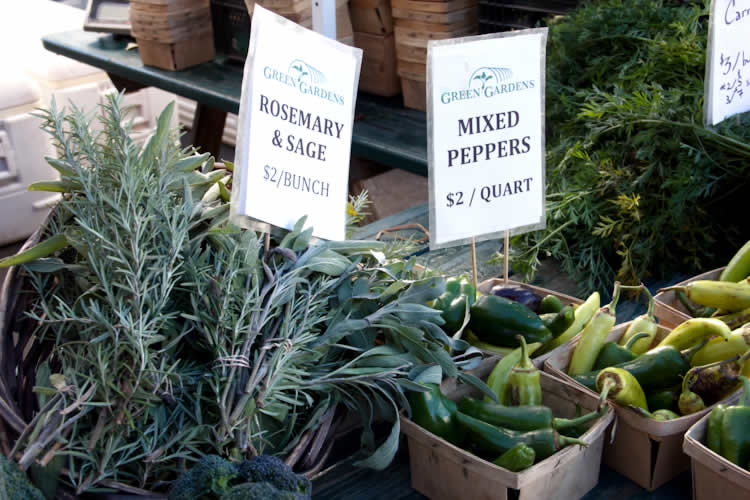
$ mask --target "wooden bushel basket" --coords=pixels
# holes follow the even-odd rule
[[[710,449],[705,445],[707,429],[708,415],[707,415],[691,427],[685,435],[683,446],[683,450],[691,459],[692,484],[693,500],[733,499],[750,498],[750,471],[730,462]],[[731,405],[736,404],[739,397],[739,393],[725,404]]]
[[[551,500],[555,499],[574,500],[583,496],[598,483],[605,431],[614,418],[611,406],[606,414],[593,422],[581,438],[588,443],[587,447],[575,445],[568,446],[527,469],[516,473],[495,465],[451,444],[420,427],[404,416],[401,417],[402,432],[408,437],[412,487],[433,500],[472,499],[486,499]],[[596,410],[599,399],[575,385],[541,372],[542,403],[551,408],[556,416],[574,417],[577,405],[585,412]],[[477,395],[471,387],[464,385],[452,390],[453,385],[449,379],[443,382],[446,394],[452,401],[468,394]],[[474,374],[484,379],[495,365],[497,358],[483,361]]]
[[[49,358],[54,346],[48,341],[43,342],[34,335],[36,322],[24,314],[32,300],[31,294],[24,293],[25,272],[21,266],[12,266],[8,270],[0,291],[0,454],[9,455],[18,437],[24,432],[38,410],[37,397],[33,390],[36,383],[36,369],[41,361]],[[303,434],[298,444],[286,458],[284,462],[311,478],[323,468],[337,439],[355,427],[350,413],[329,410],[319,426]],[[101,486],[109,486],[121,494],[97,494],[93,498],[116,500],[154,498],[165,499],[166,495],[119,483],[110,485],[102,481]],[[24,244],[20,251],[30,248],[40,241],[47,225],[46,221]],[[56,499],[67,500],[75,497],[73,491],[60,484]],[[39,459],[43,462],[52,458],[49,452],[45,458],[41,454]]]
[[[566,305],[581,305],[584,301],[576,297],[571,296],[552,290],[513,280],[508,280],[507,285],[524,288],[534,293],[538,296],[542,298],[547,295],[552,295],[560,299]],[[532,362],[538,369],[542,369],[546,360],[554,354],[562,350],[570,343],[579,337],[580,333],[567,342],[546,353],[536,356],[532,356]],[[491,278],[478,284],[478,290],[483,294],[490,294],[491,290],[494,286],[504,284],[504,280],[500,278]],[[497,355],[494,353],[484,351],[488,355]]]
[[[611,431],[614,435],[607,438],[604,453],[604,463],[649,491],[653,490],[664,484],[688,468],[690,464],[689,459],[682,451],[682,444],[685,432],[711,409],[716,403],[698,412],[667,421],[660,421],[644,417],[629,409],[611,402],[616,414],[616,424]],[[544,365],[544,370],[554,376],[575,384],[590,394],[596,394],[567,375],[567,369],[578,339],[576,339],[548,358]],[[626,331],[631,322],[627,322],[615,326],[606,337],[607,342],[618,341]],[[660,325],[652,343],[652,348],[668,335],[671,330]],[[724,403],[734,396],[729,396],[720,402]]]
[[[670,328],[674,328],[692,317],[684,306],[679,300],[675,291],[665,291],[657,293],[654,297],[654,315],[659,319],[659,323]],[[694,281],[701,280],[718,280],[724,266],[695,276],[687,280],[678,283],[674,286],[683,286]]]

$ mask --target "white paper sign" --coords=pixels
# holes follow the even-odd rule
[[[711,7],[706,76],[704,123],[714,125],[733,115],[750,110],[750,0],[712,0]]]
[[[289,230],[302,215],[308,215],[307,227],[313,226],[314,236],[327,239],[344,239],[352,126],[362,53],[361,49],[347,46],[306,29],[256,5],[254,9],[249,49],[244,71],[235,166],[235,183],[232,200],[232,221],[261,230],[268,229],[248,220],[245,215]]]
[[[502,231],[509,230],[514,234],[544,227],[544,157],[544,108],[546,27],[450,40],[431,41],[428,47],[427,84],[428,149],[430,196],[430,248],[438,248],[466,243],[473,237],[479,240],[497,237]]]

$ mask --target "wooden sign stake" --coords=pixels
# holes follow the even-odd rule
[[[504,241],[504,284],[507,284],[508,280],[509,256],[509,245],[510,247],[509,238],[509,230],[505,230]]]
[[[477,287],[478,280],[477,277],[476,253],[475,241],[475,238],[476,237],[472,236],[471,241],[471,259],[472,265],[473,285],[476,290]]]
[[[264,248],[265,252],[268,252],[270,248],[270,229],[268,233],[267,231],[265,234]]]

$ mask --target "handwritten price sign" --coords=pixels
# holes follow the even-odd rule
[[[750,37],[746,36],[750,28],[750,0],[713,0],[711,6],[706,82],[704,120],[708,124],[716,124],[733,115],[750,110]]]

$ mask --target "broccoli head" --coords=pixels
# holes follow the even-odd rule
[[[299,499],[311,498],[312,486],[310,480],[303,475],[297,474],[287,465],[277,457],[265,455],[261,455],[244,461],[238,465],[238,474],[242,480],[251,483],[269,483],[277,489],[283,492],[291,492],[297,494]]]
[[[236,481],[238,474],[237,465],[232,463],[217,455],[208,455],[203,457],[190,469],[185,472],[173,483],[168,496],[169,500],[217,500],[234,485],[241,481]]]
[[[298,497],[296,493],[284,491],[280,491],[271,484],[266,482],[250,482],[235,486],[221,496],[220,500],[297,500]]]
[[[0,499],[7,500],[45,500],[42,492],[33,485],[28,479],[25,473],[13,462],[7,459],[4,455],[0,454]]]

